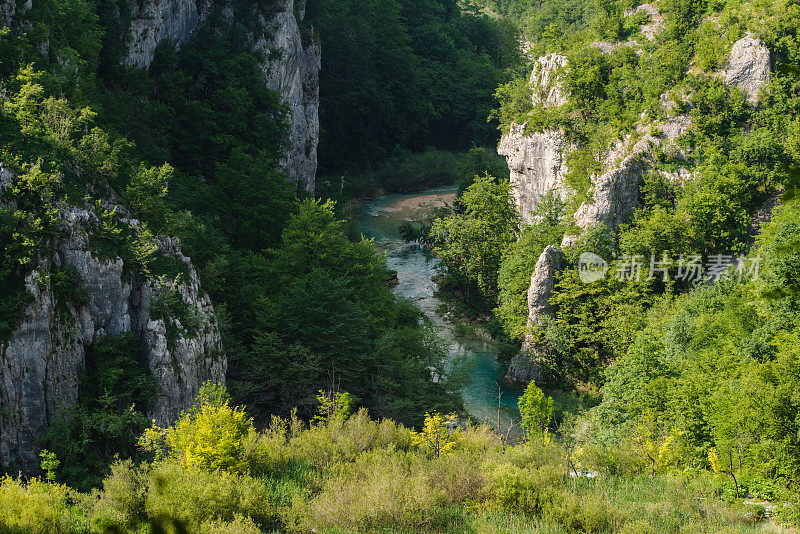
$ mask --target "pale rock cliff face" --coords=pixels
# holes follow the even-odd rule
[[[253,48],[265,54],[266,60],[262,66],[267,77],[267,86],[282,95],[289,109],[289,149],[280,163],[290,180],[303,186],[308,191],[313,192],[317,165],[317,151],[319,136],[319,72],[321,68],[321,48],[310,26],[304,23],[306,5],[305,0],[280,0],[282,9],[268,21],[264,21],[267,28],[267,36],[260,39]]]
[[[288,179],[310,192],[314,192],[319,134],[319,73],[321,66],[321,49],[311,27],[305,22],[306,0],[275,0],[274,5],[267,6],[259,16],[259,24],[264,31],[253,43],[253,49],[264,56],[261,66],[267,78],[267,86],[281,95],[288,109],[288,142],[286,154],[280,163]],[[141,4],[135,4],[128,41],[128,53],[124,60],[125,64],[147,69],[152,61],[158,44],[167,39],[179,46],[188,40],[198,25],[204,23],[209,10],[200,11],[196,0],[147,0]],[[234,11],[227,8],[224,13],[230,17]]]
[[[693,128],[691,116],[681,111],[668,93],[661,96],[661,119],[651,122],[644,116],[634,132],[615,144],[604,158],[602,172],[591,177],[592,185],[588,200],[581,205],[572,217],[576,226],[582,230],[600,226],[612,231],[631,216],[638,204],[640,181],[653,166],[653,153],[660,148],[668,148],[680,159],[687,160],[686,155],[674,141]],[[515,189],[515,198],[525,220],[530,222],[530,210],[547,191],[557,191],[564,197],[570,194],[564,183],[566,153],[571,149],[561,133],[550,131],[525,135],[523,127],[514,125],[501,141],[498,152],[506,157]],[[771,76],[770,53],[762,40],[749,34],[733,45],[728,63],[722,75],[727,84],[740,88],[747,96],[749,103],[756,103],[759,90],[768,84]],[[538,260],[529,291],[529,326],[540,324],[541,318],[550,314],[549,299],[552,294],[553,279],[559,268],[556,262],[555,247],[549,247]],[[551,74],[564,64],[540,57],[531,80],[534,101],[546,105],[562,105],[569,96],[553,89],[554,77],[544,72],[542,66],[547,65]],[[541,373],[535,359],[542,349],[532,346],[529,337],[524,343],[522,352],[513,359],[506,376],[511,381],[525,384],[532,380],[541,381]],[[652,39],[663,27],[663,19],[654,6],[646,4],[639,7],[651,15],[651,23],[641,29],[647,39]],[[690,181],[693,175],[688,165],[672,172],[661,172],[666,178],[683,183]],[[578,235],[566,235],[561,244],[562,249],[573,245],[578,239]],[[686,95],[679,95],[685,106],[688,102]]]
[[[563,132],[554,130],[547,130],[543,132],[525,133],[526,125],[513,124],[508,133],[502,136],[498,149],[499,154],[506,157],[510,172],[513,193],[523,219],[527,223],[531,223],[531,212],[537,205],[543,196],[552,190],[564,200],[569,196],[569,190],[563,181],[566,170],[566,156],[569,150],[568,143]],[[557,54],[550,54],[537,59],[531,78],[532,100],[534,104],[552,107],[562,105],[567,102],[568,98],[560,76],[567,64],[567,59]]]
[[[662,145],[669,144],[678,152],[678,156],[685,159],[685,154],[673,143],[677,138],[686,133],[693,127],[689,114],[677,113],[667,94],[661,96],[661,106],[666,118],[652,124],[640,123],[635,132],[627,136],[613,147],[604,159],[603,170],[599,175],[592,176],[591,200],[582,204],[573,216],[575,224],[583,230],[598,226],[613,230],[628,219],[638,205],[639,185],[646,172],[651,168],[653,152]],[[576,242],[576,236],[567,235],[562,242],[562,247],[568,247]],[[684,181],[689,172],[682,169],[676,175],[676,179]]]
[[[23,320],[6,343],[0,345],[0,464],[25,473],[35,472],[38,467],[38,439],[60,410],[72,407],[77,399],[79,382],[87,351],[100,337],[128,332],[136,333],[142,341],[141,361],[152,371],[158,387],[153,412],[149,415],[162,425],[173,422],[182,409],[189,408],[203,381],[225,382],[226,361],[222,355],[217,321],[209,298],[201,294],[196,273],[189,260],[182,255],[177,240],[171,237],[159,241],[160,252],[185,264],[189,274],[188,279],[179,281],[177,289],[184,304],[200,318],[200,326],[193,333],[183,330],[177,318],[154,319],[150,315],[150,301],[163,290],[157,283],[130,271],[121,259],[100,259],[91,250],[89,233],[98,220],[92,212],[76,207],[61,207],[60,212],[61,237],[49,257],[40,260],[35,271],[26,278],[26,286],[32,298],[25,311]],[[66,303],[66,314],[59,305],[48,276],[52,268],[74,267],[78,280],[89,296],[85,304]],[[166,322],[179,334],[168,339]],[[139,223],[131,218],[122,220],[134,229]],[[3,182],[12,175],[6,169],[2,169]]]
[[[532,275],[531,282],[528,292],[528,306],[529,310],[528,327],[530,329],[542,326],[547,317],[552,316],[553,310],[550,300],[553,295],[555,280],[556,276],[561,269],[561,261],[562,253],[560,249],[549,244],[539,257]],[[535,346],[530,335],[526,339],[519,354],[513,358],[506,374],[506,379],[511,382],[524,385],[532,381],[539,383],[543,383],[543,378],[540,365],[537,361],[542,348]]]
[[[168,39],[178,47],[189,39],[199,21],[199,14],[195,0],[148,0],[144,2],[132,2],[132,17],[128,40],[128,53],[123,60],[124,64],[141,68],[148,68],[154,57],[156,47],[163,41]]]
[[[569,95],[564,87],[562,78],[564,70],[568,64],[567,58],[558,54],[552,53],[539,58],[534,65],[530,81],[530,85],[532,90],[532,100],[534,104],[541,104],[547,107],[554,107],[562,105],[568,101]]]
[[[771,69],[770,52],[763,41],[752,34],[748,34],[734,43],[724,73],[724,77],[726,84],[738,87],[746,94],[748,101],[752,104],[756,104],[759,91],[771,81]]]
[[[512,192],[523,219],[527,224],[532,222],[531,212],[535,209],[543,196],[552,191],[565,200],[569,195],[569,190],[564,181],[566,169],[566,158],[568,143],[563,132],[551,130],[524,135],[524,125],[512,125],[510,131],[502,137],[498,149],[499,154],[505,156],[510,172]]]
[[[623,16],[628,17],[633,16],[642,11],[646,12],[650,16],[650,21],[640,27],[640,32],[647,40],[652,41],[664,28],[664,19],[656,5],[648,3],[641,5],[634,9],[625,11]]]
[[[32,6],[32,0],[26,0],[23,2],[18,2],[15,0],[4,0],[0,6],[0,28],[5,27],[11,27],[15,18],[30,10]]]

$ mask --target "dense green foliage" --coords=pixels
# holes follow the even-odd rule
[[[436,220],[430,230],[429,240],[438,256],[447,279],[442,281],[442,285],[462,286],[466,293],[464,298],[468,302],[481,302],[495,298],[497,291],[496,283],[502,257],[502,251],[513,243],[518,226],[518,215],[511,196],[509,182],[495,179],[487,174],[482,177],[476,176],[474,182],[462,193],[455,213]],[[470,295],[471,291],[478,293],[474,297]]]
[[[800,251],[797,235],[800,206],[794,202],[781,208],[759,237],[758,245],[764,261],[761,280],[721,282],[677,298],[665,298],[654,307],[627,352],[609,368],[603,401],[596,414],[606,422],[620,424],[651,414],[660,429],[678,428],[685,443],[686,462],[709,467],[711,451],[719,458],[723,471],[733,471],[745,493],[755,487],[769,498],[778,497],[783,486],[797,479],[800,469],[798,462],[798,404],[796,396],[798,385],[798,255]]]
[[[235,448],[217,439],[221,428],[239,428],[239,423],[208,426],[208,421],[231,421],[231,414],[245,414],[222,399],[206,400],[165,433],[189,435],[198,449],[222,461],[221,468],[182,461],[185,449],[179,444],[151,463],[115,462],[99,493],[81,494],[62,486],[34,479],[28,482],[7,478],[0,481],[0,528],[28,532],[176,531],[249,534],[279,530],[293,532],[455,531],[603,533],[662,532],[755,533],[764,530],[764,507],[735,505],[726,488],[726,475],[682,469],[676,457],[662,454],[662,473],[643,475],[649,464],[647,442],[631,440],[606,448],[580,440],[582,448],[569,448],[538,438],[506,448],[488,427],[447,427],[452,418],[432,413],[420,434],[388,420],[372,420],[364,409],[350,415],[344,410],[324,408],[339,404],[342,395],[325,397],[318,421],[308,426],[297,418],[275,419],[265,431],[242,433]],[[777,522],[791,526],[797,509],[789,507],[780,510]],[[603,475],[591,478],[578,475],[586,469],[598,469]]]
[[[73,204],[97,217],[86,230],[91,251],[98,259],[124,259],[126,280],[146,277],[160,289],[146,309],[167,324],[167,344],[195,335],[202,319],[175,290],[188,266],[157,251],[159,237],[179,235],[220,318],[230,391],[207,384],[197,404],[169,428],[150,427],[145,417],[155,390],[134,335],[101,337],[88,351],[76,407],[58,415],[45,436],[42,466],[48,480],[0,480],[0,529],[15,532],[190,531],[194,532],[337,531],[744,532],[760,529],[764,508],[742,506],[743,496],[780,502],[774,521],[795,527],[800,521],[800,374],[800,210],[796,196],[800,152],[799,9],[795,2],[660,0],[666,27],[650,43],[637,32],[647,16],[623,16],[637,2],[561,0],[412,1],[316,0],[308,4],[323,50],[321,159],[324,194],[343,199],[384,188],[401,190],[462,181],[455,208],[421,230],[407,224],[403,233],[431,247],[441,260],[439,287],[481,314],[494,309],[496,336],[537,347],[548,388],[603,394],[601,403],[584,413],[571,414],[533,383],[520,399],[521,425],[531,439],[509,446],[508,435],[459,420],[456,386],[439,334],[412,303],[394,297],[384,260],[367,239],[347,237],[332,201],[310,199],[285,182],[276,164],[285,148],[285,108],[266,85],[251,41],[259,36],[257,4],[234,2],[237,24],[219,15],[223,4],[211,2],[209,20],[179,52],[164,44],[148,71],[118,66],[132,6],[86,0],[36,2],[16,27],[0,32],[0,160],[16,175],[0,192],[0,342],[12,333],[30,296],[24,280],[55,297],[55,319],[67,324],[88,299],[75,270],[51,261],[53,244],[64,234],[61,211]],[[651,150],[651,170],[642,179],[638,209],[619,228],[586,228],[566,250],[552,301],[554,311],[541,327],[528,328],[526,294],[535,262],[544,248],[578,232],[570,218],[579,204],[592,198],[591,180],[613,142],[653,130],[670,107],[693,123],[692,132]],[[572,145],[566,181],[574,194],[565,202],[546,195],[527,224],[521,224],[505,169],[482,147],[496,141],[497,131],[487,120],[496,86],[500,129],[527,122],[528,130],[563,129]],[[626,280],[613,268],[604,280],[584,284],[577,267],[582,252],[592,252],[612,264],[629,255],[710,258],[717,254],[761,255],[761,277],[710,281]],[[728,49],[747,30],[761,35],[771,50],[776,72],[756,105],[709,74],[724,65]],[[561,76],[570,99],[557,109],[534,105],[516,43],[518,22],[534,53],[560,51],[570,59]],[[118,202],[142,223],[130,226],[102,199]],[[682,184],[668,177],[682,168],[690,173]]]
[[[320,36],[323,50],[320,82],[321,106],[320,172],[324,176],[350,169],[378,166],[400,150],[420,151],[431,147],[448,150],[466,150],[473,143],[479,146],[494,146],[497,139],[495,128],[486,121],[493,105],[491,94],[498,83],[505,80],[505,70],[517,68],[519,57],[514,26],[503,21],[460,10],[456,0],[314,0],[309,3],[308,16]]]
[[[155,390],[154,380],[139,361],[140,346],[137,340],[131,333],[115,336],[108,336],[100,339],[87,356],[85,370],[81,380],[77,404],[73,409],[59,413],[43,440],[43,446],[53,452],[63,465],[59,470],[59,478],[74,488],[85,491],[99,485],[115,457],[140,457],[141,453],[136,446],[137,438],[150,423],[143,414],[150,408]]]

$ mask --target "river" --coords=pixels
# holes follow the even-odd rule
[[[438,261],[418,245],[404,242],[399,234],[399,227],[403,221],[420,221],[434,210],[452,202],[455,197],[456,187],[452,186],[428,190],[421,193],[384,195],[363,204],[356,215],[357,228],[365,237],[374,239],[375,245],[385,253],[388,267],[397,272],[398,283],[393,289],[397,295],[412,300],[439,329],[442,337],[449,347],[450,359],[455,360],[461,358],[471,366],[471,373],[466,385],[461,391],[466,411],[476,420],[496,426],[498,402],[498,383],[501,389],[501,428],[507,428],[510,420],[519,421],[517,402],[520,392],[504,383],[502,376],[504,371],[497,362],[497,350],[492,344],[456,336],[452,325],[437,313],[438,299],[434,296],[435,284],[432,279]]]

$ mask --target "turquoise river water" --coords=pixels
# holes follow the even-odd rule
[[[502,378],[503,372],[498,363],[496,349],[492,344],[458,337],[453,333],[453,326],[437,313],[439,302],[434,295],[435,285],[432,279],[437,264],[436,259],[418,245],[404,242],[399,233],[399,227],[403,221],[418,221],[424,219],[437,208],[452,203],[455,196],[456,187],[446,187],[429,190],[421,193],[384,195],[363,204],[356,216],[357,227],[365,237],[374,239],[375,245],[385,253],[388,268],[397,271],[398,283],[393,290],[396,294],[413,301],[439,329],[440,334],[448,345],[451,359],[464,359],[470,366],[470,377],[462,392],[465,409],[474,419],[496,426],[498,399],[498,384],[501,389],[501,428],[508,425],[510,420],[519,421],[517,402],[520,392],[504,383]]]

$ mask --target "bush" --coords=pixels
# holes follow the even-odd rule
[[[423,528],[430,519],[431,512],[444,501],[444,495],[428,485],[426,475],[419,458],[409,453],[378,450],[363,453],[351,464],[344,464],[337,474],[328,480],[321,492],[305,504],[293,510],[298,529],[302,531],[321,530],[334,527],[349,530],[367,531],[384,529]]]
[[[792,503],[785,503],[776,507],[774,511],[775,517],[775,521],[780,524],[789,527],[800,527],[800,502],[796,502]]]
[[[250,467],[250,459],[244,452],[256,452],[252,444],[258,441],[252,419],[248,418],[242,407],[230,407],[228,394],[224,387],[207,381],[201,388],[195,407],[188,412],[184,412],[174,426],[166,429],[156,428],[148,429],[139,439],[140,445],[148,450],[177,459],[186,466],[210,470],[224,470],[236,473],[245,473]]]
[[[503,464],[496,467],[489,475],[490,479],[489,492],[491,496],[490,505],[505,509],[518,511],[531,517],[541,517],[557,503],[563,499],[564,476],[563,470],[554,466],[526,469],[509,464]]]
[[[219,529],[226,528],[239,528],[244,532],[254,524],[259,528],[272,528],[278,524],[278,515],[267,488],[263,483],[251,477],[222,471],[207,471],[194,466],[186,467],[173,460],[164,460],[147,467],[135,468],[129,464],[121,463],[115,465],[111,475],[104,482],[104,487],[93,510],[92,521],[96,528],[109,529],[114,528],[135,530],[137,526],[152,523],[181,524],[190,531],[207,532],[203,525],[207,524]]]
[[[67,534],[88,532],[88,525],[80,508],[73,504],[78,495],[65,485],[48,483],[35,478],[25,482],[6,476],[0,482],[0,531],[13,533],[17,532],[49,534],[55,532]]]
[[[288,445],[300,457],[310,461],[320,469],[337,463],[353,461],[363,452],[377,449],[406,451],[412,449],[413,431],[390,420],[375,421],[371,419],[365,409],[360,409],[357,413],[347,418],[334,418],[325,424],[315,425],[295,434]]]

